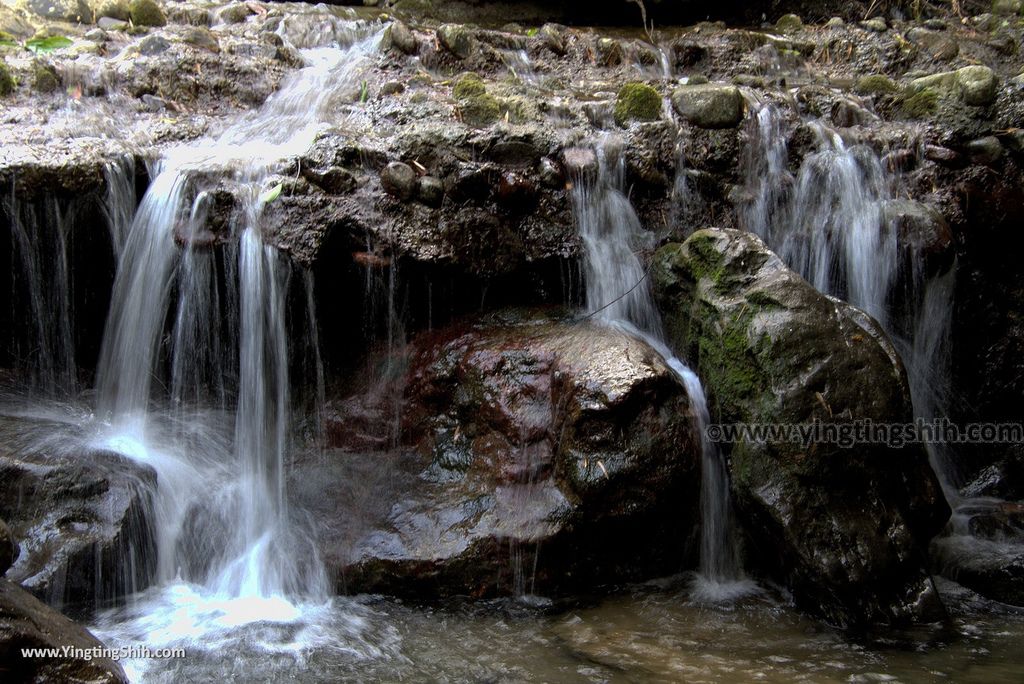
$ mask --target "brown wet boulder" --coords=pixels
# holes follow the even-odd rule
[[[568,321],[538,313],[506,312],[422,335],[413,342],[400,375],[401,401],[396,404],[371,391],[337,405],[337,420],[328,422],[328,433],[339,448],[325,464],[301,466],[294,480],[296,506],[310,507],[321,528],[325,557],[343,589],[352,592],[381,592],[432,598],[456,594],[484,596],[524,591],[555,595],[602,583],[655,576],[679,571],[696,530],[699,459],[686,392],[657,353],[643,342],[597,323]],[[383,449],[389,422],[397,431],[397,446]],[[368,427],[375,418],[384,429]]]

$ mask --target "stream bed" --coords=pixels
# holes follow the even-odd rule
[[[193,590],[181,585],[143,596],[136,606],[103,613],[94,630],[111,648],[147,640],[156,647],[185,646],[188,658],[122,662],[133,681],[157,682],[237,680],[256,682],[292,681],[311,682],[401,681],[464,682],[917,682],[921,681],[1020,682],[1024,661],[1019,645],[1024,637],[1024,611],[987,601],[953,583],[938,579],[950,616],[949,623],[920,626],[911,632],[882,632],[854,637],[802,616],[778,593],[768,590],[730,606],[705,606],[690,601],[688,575],[629,587],[608,596],[561,605],[534,597],[420,607],[381,597],[335,597],[327,606],[301,606],[278,622],[264,621],[233,627],[229,618],[216,627],[214,615],[227,616],[231,608],[212,605],[200,639],[172,637],[174,630],[200,626],[171,609],[173,594],[186,595]]]

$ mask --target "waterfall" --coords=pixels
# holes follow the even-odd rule
[[[744,577],[735,543],[727,469],[722,454],[705,434],[710,418],[706,397],[698,376],[681,360],[674,355],[665,342],[660,316],[651,295],[646,271],[637,255],[638,251],[651,248],[652,236],[644,230],[629,200],[624,193],[625,161],[621,140],[605,137],[596,147],[598,168],[575,171],[571,195],[573,211],[583,243],[587,312],[597,320],[645,341],[660,355],[685,388],[693,408],[695,427],[700,438],[702,459],[701,512],[702,516],[699,573],[693,596],[700,601],[716,602],[731,600],[755,590],[755,585]]]
[[[319,28],[306,26],[295,36],[286,20],[278,32],[299,46],[308,66],[290,75],[260,109],[240,116],[217,136],[171,150],[150,166],[151,181],[123,241],[98,371],[96,414],[110,425],[99,445],[155,467],[158,477],[156,503],[159,590],[145,609],[105,618],[106,629],[151,643],[169,638],[197,639],[208,630],[258,621],[294,621],[304,610],[298,602],[326,603],[331,589],[307,524],[288,508],[285,477],[291,432],[290,351],[286,302],[294,271],[288,259],[266,241],[264,211],[280,192],[273,182],[282,161],[305,151],[328,122],[337,122],[336,102],[349,97],[359,73],[379,46],[381,32],[326,16]],[[225,235],[211,232],[210,219],[225,188],[234,200]],[[311,274],[303,279],[310,332],[316,331]],[[110,190],[108,215],[124,218],[125,213],[114,208],[125,186]],[[320,40],[343,42],[344,46],[322,47]],[[319,348],[314,340],[312,349],[319,369]],[[318,394],[323,395],[323,379],[317,377]]]
[[[949,346],[956,265],[941,273],[927,273],[922,255],[912,250],[909,266],[903,264],[904,251],[899,248],[897,228],[885,220],[884,205],[895,196],[896,181],[884,167],[877,153],[865,145],[848,145],[837,131],[816,120],[807,124],[815,135],[816,149],[805,156],[794,180],[787,169],[788,155],[783,119],[777,107],[767,103],[754,108],[746,126],[750,140],[744,157],[748,197],[738,216],[744,229],[759,234],[782,259],[820,291],[843,299],[872,315],[893,339],[907,369],[915,417],[930,420],[948,415]],[[957,500],[951,461],[947,446],[930,442],[925,449],[951,503]],[[898,312],[893,313],[901,278],[907,293]]]

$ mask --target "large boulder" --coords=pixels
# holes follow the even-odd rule
[[[56,649],[79,649],[90,656],[105,648],[104,644],[84,628],[43,603],[10,581],[0,579],[0,672],[6,682],[72,682],[84,684],[104,684],[127,683],[127,677],[119,664],[109,658],[64,656],[52,657],[25,657],[21,649],[43,648]]]
[[[692,555],[697,519],[699,457],[687,394],[660,356],[648,345],[612,327],[517,312],[452,326],[417,338],[396,387],[404,390],[401,403],[382,398],[378,390],[346,403],[327,425],[332,444],[340,446],[326,464],[306,464],[294,476],[296,506],[309,509],[320,523],[325,557],[343,590],[434,597],[457,594],[480,596],[535,591],[548,596],[578,591],[595,584],[675,573]],[[388,424],[398,428],[388,439]]]
[[[790,269],[753,234],[731,230],[700,230],[682,244],[669,244],[657,252],[653,269],[655,288],[673,343],[696,362],[709,394],[716,432],[729,452],[733,494],[748,538],[748,559],[788,585],[799,605],[839,625],[924,619],[941,608],[926,568],[926,545],[949,518],[949,510],[921,445],[901,445],[896,434],[889,445],[855,435],[856,426],[909,423],[913,416],[905,372],[893,346],[875,322],[856,308],[820,293]],[[787,436],[727,435],[730,424],[811,426],[818,421],[823,425],[821,436],[803,441]]]
[[[82,452],[58,454],[32,452],[0,453],[0,517],[5,518],[21,551],[5,575],[50,604],[89,604],[118,597],[145,587],[153,577],[155,558],[151,497],[155,489],[155,472],[111,452]]]

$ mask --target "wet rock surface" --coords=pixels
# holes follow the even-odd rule
[[[8,682],[79,682],[83,684],[125,684],[128,680],[120,665],[108,658],[39,657],[35,658],[22,657],[22,649],[43,648],[63,649],[67,648],[88,650],[105,648],[104,644],[83,627],[76,624],[60,613],[44,604],[9,580],[0,578],[0,672]]]
[[[843,625],[916,620],[942,613],[926,568],[925,550],[929,539],[941,530],[950,513],[921,445],[895,446],[863,440],[843,444],[839,431],[858,421],[891,422],[910,421],[911,407],[905,372],[889,340],[874,321],[855,308],[821,294],[785,266],[755,235],[730,230],[701,230],[684,243],[665,246],[655,255],[654,284],[673,341],[696,362],[710,396],[713,420],[723,425],[811,425],[818,421],[836,431],[836,439],[825,436],[806,446],[797,440],[745,436],[723,446],[729,451],[732,490],[748,538],[747,559],[782,578],[800,606]]]
[[[155,488],[155,472],[130,462],[122,456],[104,452],[67,453],[39,451],[13,452],[6,448],[0,455],[0,516],[6,520],[12,538],[21,549],[5,576],[54,606],[68,602],[81,606],[115,598],[145,587],[151,579],[155,565],[150,498]]]
[[[613,129],[625,138],[625,185],[644,225],[660,239],[678,241],[707,223],[733,227],[745,201],[741,168],[753,102],[773,102],[787,113],[791,171],[812,148],[806,122],[825,116],[847,143],[876,152],[899,178],[899,198],[885,210],[907,249],[926,251],[931,269],[959,260],[955,376],[966,392],[960,417],[1019,419],[1024,343],[1019,263],[1024,102],[1021,97],[1020,26],[1007,8],[967,21],[932,14],[911,22],[896,17],[860,24],[863,8],[787,7],[738,29],[707,22],[645,34],[633,26],[596,30],[555,24],[549,7],[511,18],[506,3],[413,3],[361,8],[246,3],[93,3],[97,25],[68,22],[0,5],[0,28],[14,39],[0,49],[9,80],[0,79],[0,185],[25,198],[104,194],[104,163],[128,156],[142,163],[223,128],[225,121],[259,105],[305,62],[299,50],[333,39],[351,44],[349,21],[361,21],[363,35],[379,29],[382,42],[353,87],[330,103],[335,117],[307,151],[297,150],[276,168],[282,193],[265,208],[265,235],[300,263],[330,269],[356,245],[364,257],[472,274],[483,282],[579,255],[566,189],[566,178],[597,163],[588,141]],[[376,460],[348,453],[345,467],[372,473],[385,461],[396,482],[413,482],[422,493],[386,528],[395,500],[364,525],[381,529],[381,564],[335,555],[331,564],[356,587],[386,587],[384,567],[421,568],[424,585],[469,592],[480,578],[456,543],[440,553],[416,542],[461,521],[481,521],[478,558],[494,570],[514,554],[506,539],[565,539],[557,511],[574,510],[574,490],[542,467],[528,494],[508,472],[465,485],[444,504],[441,485],[423,480],[426,436],[414,436],[400,420],[403,449]],[[900,577],[883,582],[861,615],[848,606],[853,596],[824,590],[847,573],[858,588],[868,581],[852,575],[855,535],[836,522],[842,550],[817,562],[799,539],[787,539],[800,563],[771,558],[763,562],[800,587],[811,611],[818,600],[835,622],[895,616],[915,601],[882,594],[898,585],[913,591],[919,578],[913,558],[894,558],[877,531],[864,533],[871,556]],[[911,489],[930,513],[879,512],[892,535],[917,550],[941,513],[925,491],[933,481],[923,474]],[[209,232],[176,238],[182,246],[215,247],[228,240],[234,200],[227,184],[217,189]],[[749,486],[744,504],[757,529],[769,529],[782,515]],[[392,449],[392,434],[368,429],[361,435],[338,438],[356,452]],[[486,527],[524,497],[521,533]],[[858,454],[857,477],[865,491],[879,483],[874,454]],[[73,44],[36,54],[25,45],[36,34],[66,35]],[[355,401],[356,425],[374,425],[394,409]],[[1006,447],[988,447],[971,456],[970,475],[1006,458]],[[807,390],[792,400],[801,419],[825,407]],[[888,395],[871,411],[905,411],[906,401]],[[830,516],[823,514],[809,527],[821,542]],[[1009,469],[1002,488],[1019,491],[1018,470]],[[593,578],[615,577],[619,569],[595,565]],[[95,594],[92,572],[83,569],[82,592]],[[776,22],[784,9],[798,11],[804,19]],[[585,558],[599,558],[598,543],[587,538]],[[805,502],[808,510],[827,510],[823,496]],[[3,510],[17,535],[26,521]],[[492,19],[469,24],[467,7]],[[548,567],[571,567],[566,551]],[[849,21],[822,22],[837,8]],[[812,308],[829,321],[854,319]],[[504,445],[520,438],[494,428]],[[835,362],[854,378],[863,369]],[[558,585],[550,568],[539,584]],[[620,96],[629,83],[642,99]],[[919,454],[898,461],[918,469]],[[836,475],[823,467],[818,484]],[[74,534],[68,548],[83,548]]]
[[[601,583],[656,575],[678,567],[692,548],[696,519],[699,460],[686,393],[652,348],[614,329],[534,312],[509,312],[419,336],[413,341],[401,379],[401,401],[390,404],[371,391],[338,405],[326,428],[337,450],[329,452],[326,464],[300,466],[295,477],[296,503],[309,508],[321,527],[323,552],[342,589],[352,592],[384,592],[426,598],[453,595],[491,596],[516,592],[556,595]],[[319,489],[343,488],[344,494],[327,499]]]

